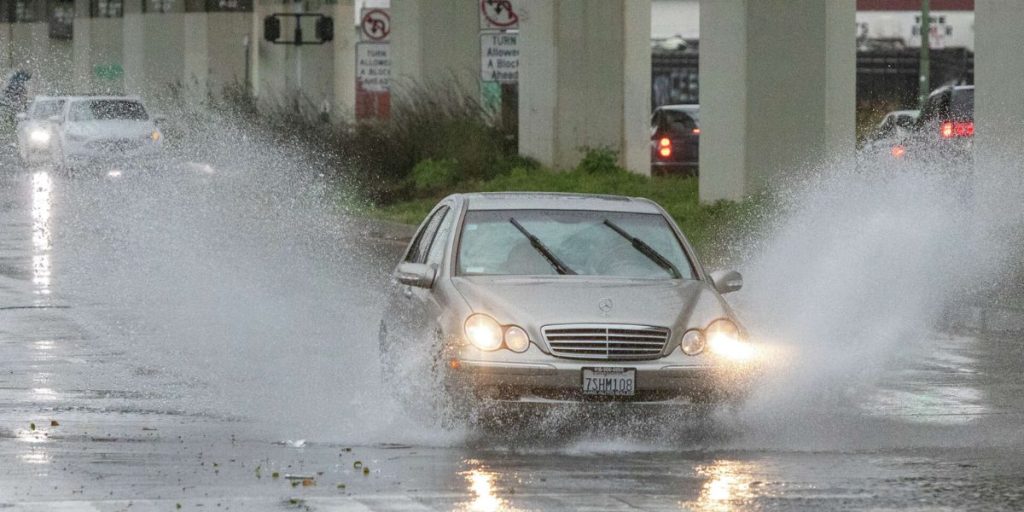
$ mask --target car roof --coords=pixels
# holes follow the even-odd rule
[[[665,110],[687,112],[699,112],[700,107],[699,104],[676,104],[674,105],[664,105],[660,106],[655,110]]]
[[[468,210],[527,210],[531,209],[546,210],[587,210],[641,213],[662,213],[661,209],[653,202],[647,199],[612,195],[580,194],[535,192],[497,192],[493,193],[480,193],[460,194],[456,196],[466,202]]]
[[[973,93],[975,86],[973,85],[946,85],[948,86],[943,86],[936,89],[931,93],[929,94],[929,98],[933,96],[945,93],[946,91],[957,92],[965,92],[969,91]]]
[[[69,96],[65,98],[71,101],[96,100],[127,100],[131,101],[142,102],[141,96],[122,96],[100,95],[92,96],[88,95],[86,96]]]

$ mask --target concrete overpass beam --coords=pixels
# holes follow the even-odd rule
[[[738,199],[761,190],[779,178],[798,173],[824,160],[851,155],[854,149],[855,79],[855,0],[701,0],[700,99],[701,103],[700,194],[703,201]]]

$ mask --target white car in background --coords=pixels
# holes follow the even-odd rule
[[[155,122],[159,120],[150,114],[139,97],[119,96],[91,96],[87,97],[68,97],[60,118],[56,120],[57,136],[55,155],[58,164],[69,170],[81,165],[103,162],[127,163],[140,161],[160,153],[163,141],[163,135]]]
[[[16,130],[18,153],[23,163],[30,164],[50,160],[53,155],[53,151],[56,135],[56,123],[53,121],[62,115],[66,101],[66,97],[42,96],[37,96],[29,105],[25,112],[17,114],[17,125]]]

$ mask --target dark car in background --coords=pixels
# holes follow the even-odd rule
[[[651,120],[651,175],[679,174],[696,176],[698,172],[699,160],[699,105],[688,104],[686,105],[666,105],[655,108]]]
[[[971,158],[973,151],[974,121],[974,85],[951,85],[938,88],[929,95],[912,130],[898,140],[893,141],[891,153],[895,158],[912,158],[916,160],[935,161],[957,161]]]

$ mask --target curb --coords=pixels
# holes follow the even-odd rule
[[[963,309],[950,311],[949,327],[985,334],[1024,334],[1024,309],[989,305],[987,306],[969,306]]]

